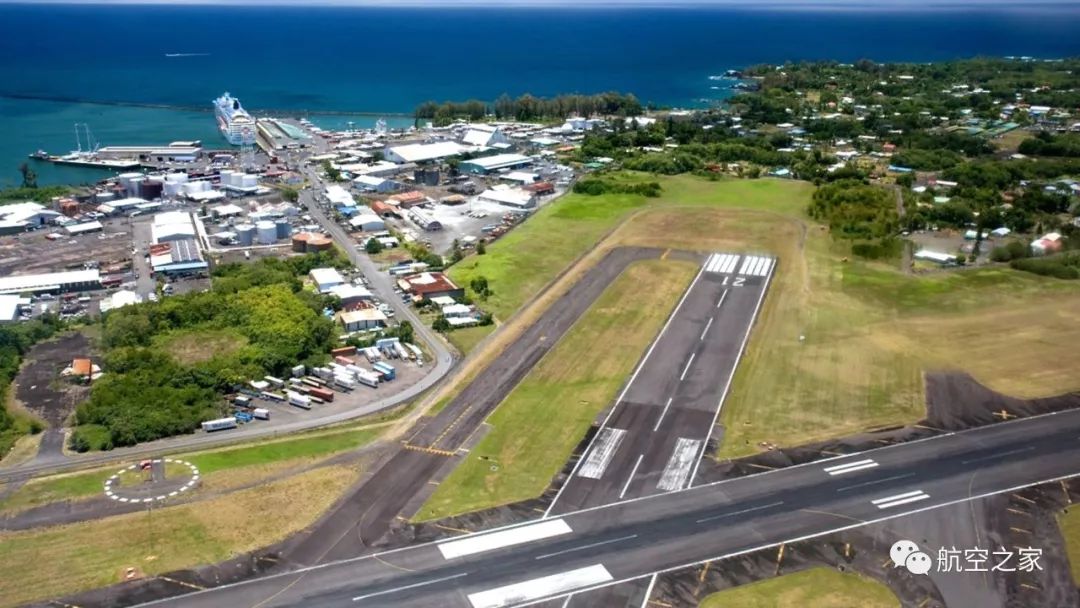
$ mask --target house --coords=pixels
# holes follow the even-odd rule
[[[1044,255],[1057,252],[1061,250],[1063,245],[1062,235],[1055,232],[1050,232],[1031,243],[1031,250],[1033,255]]]
[[[464,290],[456,285],[441,272],[424,272],[403,277],[398,280],[399,287],[404,291],[411,294],[416,299],[422,301],[435,297],[444,296],[459,299],[464,296]]]
[[[376,308],[359,308],[354,310],[341,311],[336,314],[336,318],[342,325],[347,332],[354,332],[380,328],[386,326],[387,316]]]
[[[329,293],[334,287],[345,284],[346,282],[339,272],[333,268],[315,268],[310,271],[309,275],[319,293]]]
[[[389,196],[387,202],[392,205],[395,205],[401,208],[406,209],[413,206],[423,204],[427,202],[427,198],[422,192],[414,190]]]

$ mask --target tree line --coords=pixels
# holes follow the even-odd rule
[[[438,125],[444,125],[458,119],[477,121],[492,115],[499,120],[536,121],[559,120],[575,115],[586,117],[595,116],[639,116],[646,109],[634,95],[615,92],[606,92],[592,95],[567,94],[548,98],[525,94],[513,99],[505,93],[491,103],[474,99],[460,102],[450,101],[441,102],[429,101],[419,104],[413,113],[416,120],[432,120]]]

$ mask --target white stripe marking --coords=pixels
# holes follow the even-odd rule
[[[685,366],[683,371],[679,378],[681,382],[685,377],[695,357],[696,353],[691,353],[691,355]]]
[[[721,295],[716,305],[716,309],[719,309],[723,303],[726,296],[728,292],[728,290],[724,290]]]
[[[702,332],[699,338],[699,341],[703,340],[708,331],[711,326],[713,319],[711,316],[708,321],[706,326]]]
[[[654,427],[653,432],[657,431],[669,408],[672,402],[673,398],[669,398],[666,403],[666,404],[661,413]]]
[[[619,499],[622,499],[625,495],[630,485],[633,480],[637,470],[644,456],[640,454],[633,468],[629,477],[623,487],[619,495]]]
[[[722,270],[723,273],[727,274],[731,273],[734,269],[740,258],[740,255],[732,255],[727,263]]]
[[[630,535],[608,540],[596,542],[552,553],[540,555],[533,558],[536,560],[540,560],[556,556],[588,549],[606,545],[633,539],[633,538],[637,538],[637,534]]]
[[[506,606],[517,605],[548,597],[556,597],[564,593],[581,588],[608,582],[614,580],[602,563],[578,569],[469,594],[468,599],[474,608],[502,608]]]
[[[599,479],[603,474],[625,435],[626,431],[622,429],[604,428],[599,433],[597,439],[584,463],[580,468],[577,475],[585,478]]]
[[[570,533],[573,529],[562,519],[542,521],[532,525],[456,540],[446,541],[438,544],[438,549],[447,560],[503,548]]]
[[[767,258],[765,263],[761,269],[761,273],[760,276],[767,276],[771,269],[773,262],[773,258]]]
[[[679,438],[672,454],[669,459],[658,483],[657,488],[668,492],[680,490],[684,487],[695,459],[701,441],[685,438]]]
[[[738,274],[742,274],[745,275],[747,270],[752,263],[755,258],[751,256],[747,256],[743,261],[743,262],[739,269]]]
[[[923,500],[930,498],[927,494],[923,494],[918,495],[890,502],[877,504],[876,506],[880,509],[884,509],[902,505]]]
[[[379,592],[357,596],[351,599],[355,602],[369,598],[395,593],[411,589],[430,585],[467,576],[467,572],[431,580]]]
[[[755,258],[753,263],[749,269],[749,274],[757,276],[760,268],[764,261],[764,258]]]
[[[917,491],[913,491],[891,496],[881,498],[870,501],[874,504],[877,504],[885,502],[889,502],[894,500],[919,495],[924,493],[920,490],[915,490]]]
[[[871,459],[865,459],[863,460],[849,462],[824,468],[822,469],[830,475],[836,475],[845,473],[854,470],[878,466],[878,463]]]
[[[746,513],[766,509],[784,504],[783,501],[779,501],[767,504],[714,516],[709,517],[695,521],[697,523],[702,523]]]
[[[833,476],[840,475],[857,471],[867,469],[873,468],[879,466],[877,462],[869,462],[864,464],[857,466],[847,468],[836,471],[829,472],[829,475]]]

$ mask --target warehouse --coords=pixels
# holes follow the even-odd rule
[[[437,142],[424,144],[411,144],[393,147],[389,147],[384,150],[384,159],[398,164],[407,163],[415,163],[440,160],[459,155],[465,152],[469,149],[455,142]]]
[[[491,202],[520,209],[529,209],[536,206],[536,200],[534,194],[524,190],[505,187],[497,187],[485,191],[478,196],[479,200],[483,202]]]
[[[351,229],[355,231],[370,232],[375,232],[385,230],[386,226],[384,220],[372,210],[366,207],[357,207],[357,212],[348,222]]]
[[[352,195],[340,185],[332,184],[325,189],[325,196],[330,203],[337,206],[351,207],[357,205]]]
[[[243,214],[243,209],[237,205],[231,204],[223,204],[212,208],[210,211],[212,216],[218,219],[239,216]]]
[[[100,272],[96,269],[73,271],[41,274],[8,276],[0,278],[0,294],[6,294],[77,291],[101,288]]]
[[[347,311],[342,311],[337,313],[337,318],[347,332],[353,332],[380,328],[386,325],[387,318],[381,311],[375,308],[362,308],[357,310]]]
[[[495,126],[479,124],[480,125],[471,125],[469,129],[462,138],[462,143],[472,146],[481,147],[492,147],[498,144],[508,144],[509,140],[502,130]]]
[[[172,276],[182,276],[202,273],[208,270],[208,264],[202,257],[196,241],[190,237],[185,239],[178,239],[156,244],[150,246],[150,266],[154,273]]]
[[[444,296],[456,299],[464,298],[464,291],[443,274],[438,272],[424,272],[398,279],[398,284],[401,289],[411,294],[414,298],[422,301],[437,297]]]
[[[392,180],[368,175],[361,175],[353,179],[353,183],[359,188],[364,191],[381,193],[392,192],[398,188],[398,184]]]
[[[69,235],[73,236],[95,232],[101,232],[104,228],[100,221],[93,221],[87,222],[66,225],[64,229]]]
[[[196,238],[196,231],[190,213],[181,211],[174,211],[155,214],[151,228],[152,242],[157,243]]]
[[[443,228],[442,224],[437,220],[436,220],[425,212],[418,208],[413,208],[406,212],[409,218],[421,228],[426,231],[437,231]]]
[[[29,227],[39,227],[53,221],[60,216],[59,212],[54,211],[47,209],[42,205],[34,202],[26,202],[6,205],[0,207],[0,220],[13,224],[24,223]]]
[[[518,154],[499,154],[493,156],[478,158],[460,162],[459,171],[464,173],[483,174],[487,174],[504,169],[513,169],[530,165],[534,160],[530,157]]]
[[[423,204],[428,202],[427,198],[421,191],[409,191],[402,193],[393,195],[386,200],[388,204],[397,206],[404,209],[417,205]]]
[[[18,321],[20,317],[20,308],[24,303],[28,303],[27,299],[22,298],[17,295],[0,295],[0,323],[8,323]]]
[[[381,201],[374,201],[371,206],[372,211],[382,218],[394,217],[400,219],[400,216],[396,208]]]
[[[361,286],[344,284],[336,286],[330,289],[329,293],[339,298],[344,309],[349,309],[363,303],[372,301],[373,295],[369,290]]]
[[[335,287],[345,284],[345,280],[337,270],[333,268],[315,268],[310,271],[309,275],[319,293],[328,293]]]

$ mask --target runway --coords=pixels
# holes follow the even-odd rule
[[[159,606],[403,606],[456,606],[478,608],[519,605],[553,599],[627,580],[648,578],[651,574],[866,525],[905,515],[1080,474],[1080,411],[1075,410],[1016,420],[759,474],[552,516],[539,521],[246,582],[155,603]]]

